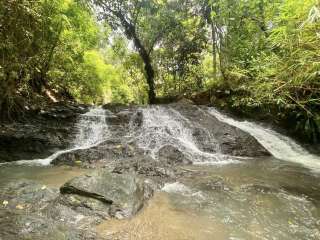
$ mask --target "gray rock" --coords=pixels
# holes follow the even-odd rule
[[[51,164],[56,165],[63,165],[78,166],[79,164],[82,166],[95,166],[100,160],[105,162],[107,161],[119,159],[128,159],[140,154],[142,153],[135,145],[130,143],[126,144],[121,143],[120,139],[109,139],[102,143],[97,146],[87,149],[81,149],[71,152],[63,154],[53,160]]]
[[[131,216],[138,212],[143,206],[146,199],[145,194],[145,190],[147,187],[142,180],[132,175],[126,174],[119,174],[111,173],[105,170],[99,170],[89,174],[74,178],[61,187],[60,192],[68,198],[72,195],[75,197],[75,201],[65,200],[74,207],[85,206],[97,212],[102,212],[102,215],[108,214],[112,217],[122,218]]]
[[[34,212],[38,212],[43,209],[47,207],[51,202],[57,198],[59,194],[59,190],[50,189],[45,186],[33,181],[23,179],[16,182],[12,182],[5,186],[0,189],[0,201],[7,201],[6,209],[13,210],[17,209],[27,213]]]
[[[0,211],[0,240],[44,240],[42,239],[51,240],[94,240],[98,239],[95,232],[88,230],[84,230],[77,228],[72,227],[69,225],[62,222],[57,222],[45,217],[39,215],[31,214],[22,214],[16,211]]]
[[[76,133],[74,126],[79,115],[86,112],[87,108],[83,106],[69,105],[54,105],[43,109],[39,109],[36,111],[31,111],[27,113],[24,119],[18,122],[0,124],[0,162],[7,162],[25,159],[34,159],[47,157],[59,149],[66,149],[70,144]]]
[[[170,164],[164,161],[156,161],[153,159],[146,156],[138,156],[140,157],[125,160],[117,161],[108,165],[112,165],[114,166],[112,172],[121,174],[126,173],[133,173],[141,175],[146,178],[161,178],[162,180],[175,179],[176,175],[176,169]]]
[[[210,148],[209,144],[203,138],[203,132],[199,131],[199,129],[202,129],[215,138],[216,144],[219,144],[221,153],[230,155],[239,156],[253,157],[266,156],[270,156],[270,153],[253,137],[247,133],[237,128],[220,121],[199,107],[189,104],[173,104],[169,105],[176,110],[194,124],[194,136],[198,141],[201,146],[199,147],[206,151],[213,152],[216,150],[214,148]]]
[[[84,218],[76,212],[65,206],[57,204],[57,199],[59,199],[59,190],[51,189],[32,181],[26,180],[18,180],[20,181],[10,183],[0,189],[0,240],[40,240],[44,239],[53,240],[92,240],[97,239],[95,232],[91,230],[90,225],[93,221],[90,222],[91,218]],[[60,216],[63,211],[65,219]],[[84,222],[78,222],[83,218]]]
[[[164,146],[160,149],[158,154],[160,160],[165,161],[169,164],[171,165],[184,164],[191,164],[192,162],[184,156],[183,152],[173,146],[169,145],[165,145],[167,146]]]

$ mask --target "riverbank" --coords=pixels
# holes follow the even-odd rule
[[[193,101],[195,104],[202,105],[208,105],[216,107],[241,119],[249,119],[263,123],[277,129],[277,130],[294,138],[301,143],[310,148],[312,151],[320,153],[320,114],[318,106],[313,106],[314,111],[312,116],[304,109],[295,105],[287,105],[279,103],[270,102],[261,103],[251,98],[251,94],[247,91],[236,89],[224,88],[216,88],[192,95],[189,99]]]

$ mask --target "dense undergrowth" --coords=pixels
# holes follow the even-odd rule
[[[244,2],[240,1],[237,8],[232,8],[233,17],[235,22],[230,24],[231,31],[227,32],[230,36],[220,51],[219,58],[227,58],[220,65],[221,76],[208,81],[207,88],[213,91],[219,89],[223,92],[231,92],[216,103],[220,106],[226,106],[236,112],[247,116],[264,118],[279,123],[304,140],[311,142],[319,142],[320,138],[320,16],[320,6],[319,1],[307,0],[288,0],[284,1],[251,1],[251,8],[247,9]],[[250,16],[250,9],[256,13]],[[245,11],[247,17],[243,16]]]

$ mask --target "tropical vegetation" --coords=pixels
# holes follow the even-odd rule
[[[191,96],[203,92],[209,92],[211,103],[244,113],[261,113],[279,122],[284,122],[296,132],[302,133],[307,140],[317,142],[320,138],[320,1],[314,0],[137,0],[2,0],[0,4],[0,109],[2,117],[13,118],[35,103],[65,99],[83,103],[98,104],[110,102],[135,103],[139,104],[156,103],[158,98],[170,96]],[[223,98],[218,99],[215,92],[223,92]]]

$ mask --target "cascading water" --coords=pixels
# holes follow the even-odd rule
[[[257,139],[258,142],[263,146],[275,157],[279,159],[288,161],[298,163],[316,171],[320,171],[320,157],[315,155],[311,154],[293,140],[274,131],[270,129],[265,128],[255,123],[246,121],[238,121],[227,116],[218,111],[214,108],[209,108],[208,112],[215,117],[220,121],[228,124],[238,128],[248,133]]]
[[[195,164],[223,164],[237,162],[237,161],[219,153],[219,145],[216,146],[216,152],[214,153],[202,151],[199,147],[199,145],[193,135],[191,123],[188,119],[184,118],[180,113],[171,108],[159,106],[153,106],[141,110],[143,117],[143,122],[140,128],[136,130],[135,126],[131,126],[131,132],[140,148],[142,149],[153,158],[157,160],[160,149],[166,146],[172,146],[180,151],[190,160]],[[207,136],[212,144],[217,144],[214,138],[209,134]]]
[[[68,149],[59,151],[44,159],[28,160],[23,160],[15,162],[16,164],[43,165],[45,166],[50,164],[56,158],[63,154],[72,152],[78,150],[84,149],[88,149],[97,145],[103,142],[110,134],[106,123],[106,119],[105,110],[101,108],[97,107],[98,108],[93,108],[88,112],[80,116],[80,118],[76,126],[78,132],[72,144],[72,147]]]
[[[77,124],[77,129],[78,127],[79,131],[73,143],[76,148],[89,148],[102,142],[103,141],[110,135],[106,121],[106,117],[105,110],[101,108],[94,108],[87,112],[88,113],[82,115],[80,120]]]

